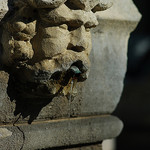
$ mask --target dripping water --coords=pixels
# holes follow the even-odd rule
[[[73,127],[71,126],[71,102],[72,102],[73,86],[74,86],[74,81],[72,77],[71,82],[70,82],[70,94],[68,99],[68,108],[69,110],[68,110],[68,115],[69,115],[68,117],[70,118],[68,118],[68,132],[71,132],[71,127]],[[69,139],[71,139],[71,137],[69,136]],[[70,134],[69,134],[70,135]]]
[[[70,92],[68,106],[69,104],[69,119],[71,116],[71,108],[72,96],[74,83],[74,82],[73,78],[71,81]]]

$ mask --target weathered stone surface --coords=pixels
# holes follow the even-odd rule
[[[92,50],[90,56],[91,64],[91,68],[90,73],[88,79],[85,83],[85,87],[83,90],[82,113],[83,115],[96,114],[103,114],[112,113],[119,101],[122,92],[123,86],[123,82],[126,70],[127,60],[127,48],[130,32],[134,30],[141,17],[138,11],[134,5],[131,0],[119,0],[121,1],[116,0],[111,8],[103,13],[104,12],[96,13],[99,21],[99,25],[92,31]]]
[[[54,8],[58,7],[66,1],[67,0],[15,0],[15,4],[17,5],[22,4],[26,4],[27,3],[32,6],[36,8]]]
[[[0,123],[2,128],[6,128],[13,133],[10,137],[3,138],[0,142],[0,147],[4,147],[4,149],[34,149],[81,144],[97,142],[109,138],[115,137],[121,132],[122,124],[118,119],[111,117],[102,117],[78,118],[62,120],[54,120],[41,122],[44,120],[85,116],[90,116],[100,114],[109,114],[113,111],[117,104],[121,94],[126,65],[126,53],[129,34],[135,27],[140,17],[137,11],[130,0],[116,0],[113,7],[105,13],[98,13],[96,18],[93,12],[99,4],[92,4],[97,1],[91,3],[90,10],[82,10],[70,8],[67,3],[63,4],[59,3],[59,7],[54,9],[45,8],[46,1],[40,1],[43,2],[42,8],[38,5],[34,3],[29,6],[26,0],[15,5],[20,8],[14,18],[4,18],[8,21],[3,27],[3,34],[2,38],[5,58],[5,62],[15,73],[10,71],[10,76],[4,72],[0,72]],[[82,81],[86,79],[88,75],[90,65],[88,56],[89,56],[91,44],[90,37],[89,28],[93,27],[98,24],[97,18],[100,24],[96,29],[92,31],[93,40],[93,50],[90,56],[92,69],[84,88],[82,83],[76,84],[77,79],[67,79],[67,84],[61,81],[67,76],[65,72],[72,68],[72,64],[76,64],[83,73],[77,81]],[[22,123],[26,122],[31,123],[35,120],[32,125],[19,124],[15,126],[3,125],[4,124]],[[99,9],[104,9],[109,6],[101,3]],[[55,94],[61,89],[61,95],[55,95]],[[16,79],[21,81],[21,84],[15,81]],[[63,37],[67,40],[62,43]],[[53,50],[49,51],[47,45]],[[28,44],[27,49],[23,48]],[[57,5],[51,5],[53,8]],[[51,78],[57,80],[49,80]],[[25,92],[20,94],[20,91]],[[56,47],[53,45],[58,44]],[[48,80],[50,82],[44,82]]]
[[[8,10],[7,4],[7,0],[0,0],[0,22],[3,17],[4,17]]]
[[[63,148],[63,150],[102,150],[102,144],[94,144],[90,145],[90,144],[86,146],[85,145],[79,146],[78,146],[75,148]],[[75,146],[74,145],[74,147],[75,147]]]
[[[12,135],[10,134],[11,135],[4,138],[0,138],[0,148],[6,150],[12,150],[12,149],[16,150],[21,149],[23,141],[22,135],[23,136],[21,133],[21,132],[17,127],[12,130],[13,129],[9,129],[6,127],[1,127],[2,128],[0,129],[7,130],[12,133]]]
[[[80,52],[85,51],[87,51],[85,52],[89,55],[91,51],[92,46],[91,42],[90,38],[91,40],[91,36],[90,32],[85,31],[88,30],[83,26],[82,26],[76,30],[71,32],[71,39],[69,44],[68,49],[71,49],[76,48],[76,51]]]
[[[92,9],[93,12],[106,10],[112,6],[114,4],[112,2],[108,3],[105,1],[105,3],[99,3],[94,7]],[[93,5],[92,4],[92,6],[93,6]]]
[[[52,25],[57,25],[66,23],[67,25],[75,27],[81,27],[79,26],[84,25],[88,27],[88,28],[95,27],[97,25],[98,25],[97,19],[95,15],[95,14],[90,11],[91,12],[87,12],[80,10],[72,10],[68,8],[65,4],[64,4],[59,7],[53,10],[52,11],[47,9],[47,10],[44,9],[39,11],[40,16],[41,18],[41,20],[45,21],[51,24]],[[88,26],[86,25],[91,24]]]
[[[1,71],[0,72],[0,124],[3,123],[9,122],[13,122],[14,120],[14,113],[13,115],[15,108],[14,102],[11,102],[9,98],[8,97],[7,93],[7,89],[9,77],[8,73]]]
[[[77,94],[77,90],[73,88],[72,95],[65,96],[61,95],[54,98],[44,98],[39,99],[40,95],[41,92],[45,92],[39,90],[39,93],[37,94],[37,98],[32,99],[32,95],[30,95],[31,91],[32,90],[28,89],[28,95],[24,94],[30,99],[25,99],[19,98],[15,99],[15,97],[13,97],[9,98],[10,95],[14,95],[12,88],[8,87],[13,83],[9,82],[9,75],[6,73],[1,71],[0,74],[0,124],[14,123],[17,119],[19,123],[20,122],[25,122],[32,123],[35,119],[39,120],[43,120],[60,118],[64,118],[71,117],[69,116],[75,117],[80,115],[82,97],[81,96],[82,86],[81,82],[76,88],[78,89],[78,95],[75,97],[73,96]],[[69,90],[70,92],[70,88],[65,90],[65,91]],[[54,90],[58,90],[53,88],[52,88]]]
[[[118,136],[120,132],[122,129],[122,122],[118,119],[116,117],[110,116],[100,117],[102,116],[98,116],[96,117],[92,117],[82,118],[58,120],[42,122],[38,122],[31,125],[17,124],[14,126],[4,126],[4,128],[6,128],[13,133],[11,137],[6,137],[5,139],[1,139],[0,142],[0,147],[3,147],[3,150],[12,149],[18,149],[22,148],[24,150],[32,149],[31,150],[37,149],[48,148],[73,145],[84,144],[88,143],[99,142],[104,139]]]
[[[67,6],[71,8],[77,9],[81,9],[87,11],[88,11],[92,10],[93,12],[105,10],[112,6],[112,2],[109,0],[68,0],[66,3]]]
[[[66,3],[68,6],[73,8],[80,9],[88,11],[90,10],[89,1],[90,0],[68,0]]]
[[[35,53],[28,53],[27,57],[33,59],[31,65],[26,66],[26,70],[20,70],[18,73],[17,80],[19,77],[23,81],[40,82],[42,86],[33,83],[30,88],[23,82],[24,87],[19,85],[14,82],[13,88],[10,88],[11,79],[0,86],[4,89],[1,93],[1,99],[0,103],[1,109],[1,123],[13,122],[18,116],[21,113],[25,119],[19,118],[20,122],[28,120],[32,121],[36,118],[39,120],[48,118],[48,119],[72,116],[99,114],[107,114],[112,112],[116,106],[119,100],[121,94],[126,65],[126,57],[127,41],[130,33],[135,27],[140,17],[136,9],[133,5],[131,1],[114,1],[113,7],[103,13],[96,13],[99,20],[99,25],[96,29],[92,31],[93,40],[93,49],[90,58],[92,63],[89,78],[85,84],[85,88],[82,89],[83,84],[76,84],[76,79],[74,82],[73,89],[71,93],[71,80],[68,84],[63,86],[62,95],[54,98],[48,98],[52,92],[54,94],[58,92],[61,87],[56,82],[46,83],[43,82],[48,79],[57,71],[59,77],[59,71],[68,70],[72,64],[78,60],[82,60],[83,63],[79,62],[79,67],[82,63],[83,65],[82,69],[85,70],[80,79],[81,81],[87,78],[89,73],[89,60],[87,56],[90,52],[91,45],[89,29],[83,25],[77,28],[71,27],[67,24],[63,24],[56,27],[51,27],[41,23],[36,25],[38,29],[36,34],[35,29],[35,25],[37,22],[35,20],[27,23],[25,22],[16,20],[11,25],[11,30],[15,37],[19,38],[19,43],[31,43]],[[9,93],[7,96],[7,91],[13,91],[16,87],[20,90],[25,92],[22,95],[27,98],[20,100],[20,97],[16,102],[15,98]],[[55,40],[57,41],[56,49],[52,44],[50,45],[54,52],[48,50],[47,44],[53,40],[56,45]],[[24,15],[27,16],[30,14],[34,17],[33,9],[30,8],[25,11]],[[6,77],[8,80],[8,74],[5,76],[1,76],[3,82]],[[70,111],[69,100],[71,96],[71,113]],[[48,93],[45,87],[49,87],[50,94]],[[18,47],[20,51],[24,50],[23,47]],[[63,3],[59,8],[66,7]],[[71,10],[73,11],[82,12],[81,10]],[[126,13],[130,10],[132,10],[130,14]],[[63,38],[67,40],[62,43]],[[66,50],[67,41],[69,45]],[[3,44],[7,46],[8,46],[5,41]],[[129,7],[124,7],[126,3]],[[41,99],[32,99],[42,97]],[[7,56],[5,60],[9,60]],[[91,11],[86,13],[91,14]],[[16,16],[19,18],[20,14]],[[127,22],[123,20],[126,18]],[[16,116],[14,118],[14,111]],[[78,95],[76,98],[73,96]],[[44,17],[40,18],[44,20]],[[3,35],[7,37],[7,34]],[[62,49],[59,47],[65,47]],[[61,77],[64,78],[63,74]],[[8,96],[11,97],[9,100]],[[64,94],[68,96],[63,96]],[[19,57],[17,52],[18,59]],[[84,17],[80,16],[84,19]]]
[[[9,137],[12,135],[12,131],[11,133],[8,129],[4,128],[0,128],[0,139],[4,138]]]
[[[33,59],[35,59],[37,62],[37,59],[41,59],[41,54],[43,57],[44,58],[51,58],[55,56],[64,52],[67,48],[70,41],[70,32],[67,30],[68,28],[66,24],[63,25],[55,27],[49,27],[45,28],[41,26],[38,28],[38,32],[34,38],[32,42],[33,45],[33,49],[35,50],[35,55]],[[39,41],[41,42],[38,42]]]
[[[128,27],[124,29],[127,31],[131,31],[130,32],[134,30],[138,23],[141,17],[141,15],[138,10],[136,6],[134,4],[132,0],[121,0],[123,1],[119,0],[120,1],[116,0],[113,0],[113,6],[107,10],[103,12],[103,11],[97,13],[97,17],[99,21],[102,20],[109,20],[111,21],[113,17],[119,24],[119,21],[124,21],[124,23],[128,23]],[[128,13],[129,11],[130,9],[130,13]]]
[[[42,8],[55,8],[59,6],[65,2],[67,0],[28,0],[29,3],[35,7]]]

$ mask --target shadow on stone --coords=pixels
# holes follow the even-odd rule
[[[49,104],[56,95],[54,95],[48,98],[46,97],[41,98],[41,97],[39,98],[35,97],[37,98],[31,97],[32,98],[26,97],[24,96],[26,95],[22,95],[22,94],[17,88],[18,84],[13,75],[10,75],[8,85],[7,91],[8,95],[9,96],[11,101],[15,101],[16,105],[15,112],[14,110],[14,115],[16,116],[20,114],[23,118],[23,119],[29,116],[29,118],[28,123],[30,124],[35,120],[42,109],[44,107]]]

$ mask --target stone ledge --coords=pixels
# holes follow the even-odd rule
[[[123,127],[123,125],[121,121],[117,118],[113,116],[95,116],[91,117],[85,117],[68,119],[64,119],[48,121],[39,122],[35,122],[31,125],[25,124],[16,124],[15,126],[9,125],[2,125],[0,128],[4,128],[13,133],[11,134],[13,135],[2,138],[1,137],[0,143],[0,147],[3,147],[3,150],[10,149],[18,149],[23,148],[21,149],[26,150],[30,149],[30,150],[46,148],[51,148],[65,146],[82,144],[99,142],[105,139],[113,138],[119,135]]]
[[[133,0],[113,0],[113,6],[109,9],[105,11],[101,12],[97,12],[98,21],[99,20],[104,20],[123,21],[134,22],[138,23],[141,17],[141,15],[136,7],[132,1]]]

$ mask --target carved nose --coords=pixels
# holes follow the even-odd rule
[[[86,50],[87,46],[87,40],[85,28],[86,27],[82,26],[80,27],[75,30],[71,31],[71,40],[69,44],[68,49],[70,49],[77,52],[81,52],[85,50]]]

